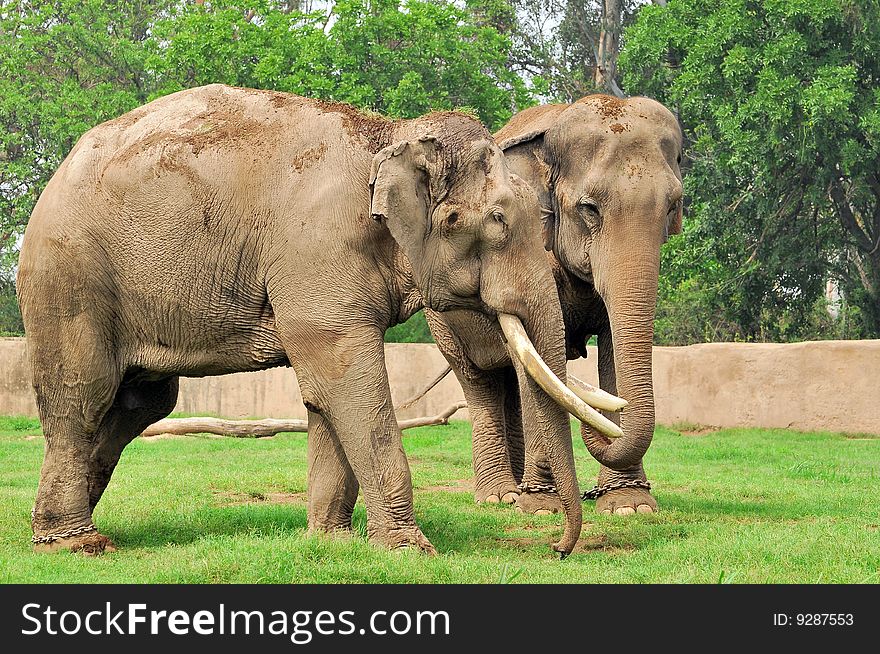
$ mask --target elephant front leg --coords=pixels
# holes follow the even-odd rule
[[[359,485],[356,477],[346,457],[341,444],[330,423],[319,414],[313,411],[308,411],[308,528],[310,533],[319,532],[335,534],[351,532],[353,511],[358,495]]]
[[[637,466],[624,471],[618,471],[602,466],[599,473],[597,486],[592,494],[599,494],[596,500],[596,511],[608,515],[631,515],[637,513],[652,513],[657,511],[657,504],[655,499],[651,494],[641,461]]]
[[[549,461],[535,429],[525,428],[524,433],[525,452],[524,469],[521,483],[519,487],[521,493],[516,503],[517,510],[526,513],[540,515],[561,512],[563,508],[561,501],[555,489],[555,484]]]
[[[520,497],[511,454],[516,455],[516,446],[511,453],[509,440],[511,421],[515,430],[519,415],[510,415],[507,397],[512,394],[516,396],[516,388],[508,388],[505,383],[506,373],[502,371],[481,371],[470,379],[460,378],[472,422],[473,464],[475,479],[475,499],[476,503],[513,503]],[[522,475],[522,463],[520,459],[519,471]],[[517,395],[514,404],[519,404]]]
[[[638,464],[626,470],[618,471],[602,466],[599,472],[597,485],[591,494],[596,496],[596,511],[603,514],[630,515],[637,513],[652,513],[658,510],[657,503],[651,493],[641,460]],[[598,363],[600,387],[610,393],[617,395],[617,386],[612,338],[610,330],[604,330],[598,334],[599,359]],[[620,415],[604,412],[606,416],[617,424],[620,424]],[[582,424],[582,429],[588,428]]]
[[[307,408],[328,423],[337,436],[342,452],[363,492],[367,514],[367,533],[371,541],[389,548],[413,547],[432,554],[437,552],[415,523],[411,475],[403,449],[401,434],[393,410],[385,366],[381,333],[375,330],[350,328],[345,336],[331,335],[317,348],[292,358]],[[347,515],[354,489],[350,481],[329,481],[345,488],[345,495],[332,501],[338,502],[337,509],[328,511],[331,518],[350,524]],[[309,514],[311,523],[313,507],[317,515],[328,515],[327,495],[317,495]],[[342,468],[338,450],[329,456],[337,458],[327,467]],[[318,496],[323,498],[324,506],[319,508]]]

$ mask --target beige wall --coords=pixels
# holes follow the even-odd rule
[[[654,373],[658,423],[671,424],[682,422],[711,426],[745,426],[880,433],[880,340],[868,341],[830,341],[793,344],[704,344],[685,347],[658,347],[654,349]],[[182,379],[177,411],[233,417],[306,417],[295,378],[290,368],[201,379]],[[386,345],[386,359],[394,402],[399,403],[414,395],[445,366],[445,361],[433,345],[411,344]],[[0,340],[0,414],[36,415],[27,374],[24,339],[4,338]],[[398,415],[403,418],[437,413],[463,396],[452,374],[421,401]],[[590,347],[589,358],[570,363],[570,370],[584,380],[596,383],[596,350]],[[455,418],[467,418],[467,411],[460,411]]]

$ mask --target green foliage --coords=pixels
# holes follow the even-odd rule
[[[627,92],[654,96],[678,112],[688,141],[686,230],[667,245],[658,311],[658,337],[668,342],[690,342],[703,339],[786,340],[812,337],[880,335],[880,87],[880,7],[875,0],[857,3],[850,0],[671,0],[666,7],[645,6],[627,33],[620,61]],[[816,329],[829,322],[820,307],[827,279],[838,280],[846,301],[845,317],[826,332]]]
[[[307,534],[307,435],[285,434],[261,440],[226,438],[135,439],[127,448],[94,516],[97,524],[121,549],[110,556],[37,555],[31,551],[30,517],[44,446],[35,421],[10,422],[0,416],[0,458],[3,462],[3,483],[0,487],[0,539],[4,554],[0,583],[584,583],[801,583],[876,582],[880,559],[876,498],[880,490],[880,439],[850,439],[831,433],[806,434],[785,430],[735,429],[691,435],[660,426],[645,462],[662,512],[626,518],[595,514],[593,503],[584,503],[585,524],[578,550],[561,565],[549,546],[562,535],[562,515],[527,516],[506,505],[476,505],[466,481],[472,478],[470,426],[464,422],[405,431],[403,441],[413,476],[416,521],[441,554],[433,557],[372,547],[366,542],[364,505],[358,501],[354,516],[354,538],[330,539]],[[589,486],[599,470],[576,434],[573,445],[581,484]]]
[[[506,33],[513,19],[509,6],[500,0],[470,0],[464,3],[441,0],[344,0],[320,3],[323,11],[296,11],[304,3],[269,0],[216,0],[202,4],[169,0],[142,0],[137,3],[99,0],[0,0],[0,297],[0,331],[18,331],[20,318],[9,281],[13,278],[19,240],[39,193],[79,137],[89,128],[159,96],[193,86],[217,82],[240,86],[279,90],[339,101],[398,117],[413,117],[434,109],[468,108],[492,128],[498,128],[516,111],[533,101],[525,83],[508,67],[510,40]]]
[[[434,343],[433,338],[425,318],[423,311],[419,311],[403,323],[392,327],[387,330],[385,334],[385,342],[416,343]]]
[[[155,25],[148,67],[157,77],[156,95],[216,81],[247,87],[268,88],[344,102],[397,117],[414,117],[435,109],[472,108],[489,127],[499,128],[515,110],[531,101],[523,81],[506,67],[510,40],[485,21],[488,3],[477,4],[473,12],[454,3],[419,0],[343,0],[333,3],[331,14],[286,12],[266,0],[221,0],[206,6],[181,5]]]

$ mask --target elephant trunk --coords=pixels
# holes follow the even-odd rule
[[[542,301],[540,307],[533,307],[525,321],[525,328],[518,318],[508,314],[499,314],[499,319],[518,376],[525,428],[540,433],[566,518],[563,536],[552,548],[564,556],[573,550],[580,535],[582,524],[582,509],[575,467],[568,410],[560,405],[555,396],[566,384],[566,362],[561,312],[558,302]],[[558,330],[547,330],[548,325],[556,325]],[[546,374],[551,375],[555,380],[548,380]],[[535,357],[541,364],[536,366]]]
[[[608,468],[622,471],[637,465],[642,459],[652,440],[655,421],[652,370],[652,351],[659,265],[658,249],[652,243],[649,247],[629,250],[627,261],[612,262],[607,268],[608,276],[602,277],[602,267],[597,268],[597,287],[607,307],[614,354],[614,366],[616,375],[616,394],[629,403],[620,416],[623,436],[613,440],[582,424],[582,436],[587,449],[595,459]],[[630,252],[649,250],[643,257],[633,257]]]

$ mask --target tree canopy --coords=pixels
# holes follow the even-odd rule
[[[659,317],[673,341],[733,338],[767,340],[828,336],[880,335],[880,84],[880,10],[875,0],[670,0],[666,6],[645,6],[628,32],[620,62],[627,92],[659,98],[678,113],[689,142],[685,192],[689,202],[685,233],[666,248]],[[843,319],[833,324],[825,309],[824,292],[828,281],[837,282],[844,296]]]

